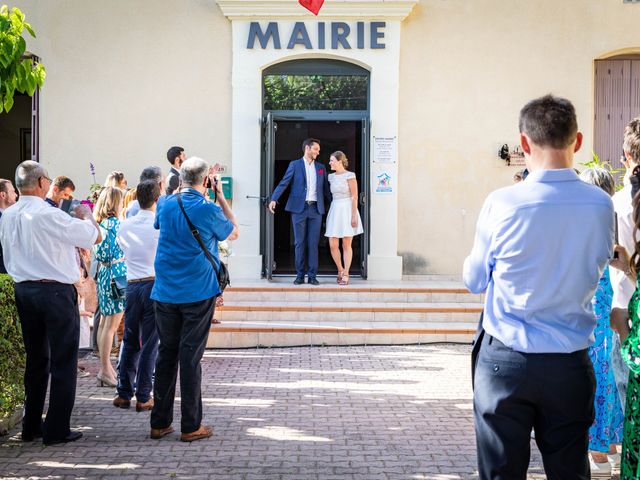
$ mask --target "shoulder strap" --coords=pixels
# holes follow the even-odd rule
[[[204,243],[197,228],[193,225],[188,216],[184,208],[181,197],[181,193],[176,193],[178,204],[186,220],[190,230],[192,234],[196,240],[203,251],[206,257],[212,265],[217,276],[219,272],[219,269],[213,257],[208,249]]]

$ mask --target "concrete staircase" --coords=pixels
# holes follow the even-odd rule
[[[219,307],[215,317],[223,323],[212,325],[208,343],[208,348],[244,348],[260,346],[404,344],[443,342],[468,343],[472,340],[482,308],[482,296],[469,293],[460,283],[432,281],[428,282],[404,281],[393,283],[376,282],[351,279],[351,285],[345,287],[337,286],[334,279],[321,279],[322,285],[315,287],[307,285],[294,286],[288,278],[270,282],[260,281],[235,282],[224,294],[224,307]]]

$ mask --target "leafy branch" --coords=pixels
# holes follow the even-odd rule
[[[35,33],[30,24],[26,22],[24,13],[17,7],[10,8],[3,4],[0,8],[0,113],[10,111],[13,106],[15,92],[24,93],[32,97],[38,87],[42,87],[46,75],[44,66],[36,62],[31,58],[25,58],[26,44],[23,34],[25,30],[35,39]]]

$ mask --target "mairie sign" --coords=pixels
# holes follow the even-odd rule
[[[286,49],[293,49],[299,46],[305,49],[363,49],[367,48],[374,49],[384,49],[384,29],[387,22],[377,21],[370,22],[356,22],[354,32],[349,24],[344,22],[318,22],[313,24],[316,28],[307,28],[306,22],[296,22],[288,39]],[[251,22],[248,36],[247,49],[255,49],[256,39],[261,49],[267,49],[271,43],[273,49],[282,49],[280,31],[278,22],[269,22],[263,30],[259,22]]]

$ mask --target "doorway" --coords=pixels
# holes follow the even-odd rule
[[[0,178],[9,179],[13,184],[16,168],[23,160],[31,160],[34,155],[32,146],[33,142],[32,117],[32,106],[33,102],[32,98],[27,95],[16,92],[14,99],[14,104],[10,112],[0,114],[0,149],[3,153],[3,160],[0,164]]]
[[[350,275],[367,278],[367,258],[369,251],[369,95],[370,71],[349,62],[325,59],[301,59],[275,64],[263,71],[263,108],[264,116],[261,196],[266,206],[273,190],[283,176],[290,162],[302,157],[302,143],[307,137],[320,139],[321,154],[317,159],[330,174],[329,157],[336,150],[342,150],[349,160],[348,169],[356,174],[359,191],[358,206],[363,225],[364,233],[353,238],[352,248],[354,252]],[[280,198],[278,211],[274,216],[263,207],[261,215],[261,252],[263,260],[263,276],[269,279],[274,275],[295,275],[295,243],[290,213],[284,211],[289,193],[288,189]],[[324,236],[326,219],[324,215],[319,246],[319,275],[335,275],[337,270],[330,253],[328,238]]]
[[[307,138],[318,138],[321,143],[321,152],[316,161],[324,165],[330,174],[329,161],[330,154],[337,150],[343,151],[349,160],[348,169],[356,174],[359,190],[359,210],[365,226],[369,223],[363,218],[368,215],[366,208],[368,178],[366,176],[367,168],[363,166],[363,138],[364,120],[320,120],[282,119],[276,121],[273,126],[275,132],[273,146],[273,168],[266,169],[273,172],[272,178],[266,180],[271,192],[283,176],[290,162],[302,156],[302,141]],[[295,275],[295,243],[291,215],[283,210],[289,195],[288,189],[279,200],[279,207],[277,213],[273,218],[272,242],[273,254],[271,275]],[[366,277],[366,235],[359,235],[353,238],[353,261],[349,275]],[[324,215],[319,246],[319,275],[335,275],[336,271],[330,252],[328,238],[324,236],[326,215]]]

